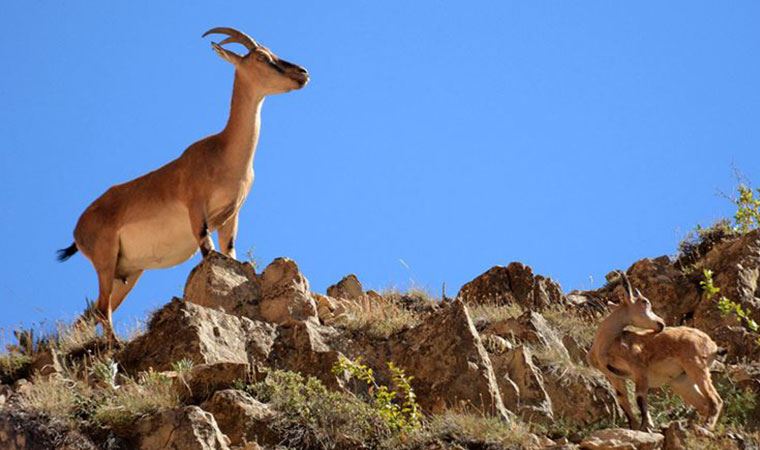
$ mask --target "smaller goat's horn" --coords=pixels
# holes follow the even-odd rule
[[[634,297],[633,290],[630,282],[625,272],[621,271],[618,271],[624,283],[624,285],[627,295],[627,299],[630,300]]]
[[[224,27],[215,27],[205,32],[201,37],[205,37],[210,34],[225,34],[229,36],[218,44],[223,45],[229,43],[238,43],[246,47],[250,51],[251,51],[258,47],[258,43],[248,35],[232,28]]]

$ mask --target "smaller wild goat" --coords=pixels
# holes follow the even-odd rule
[[[714,341],[702,331],[688,327],[666,327],[662,318],[653,313],[650,301],[637,290],[633,291],[626,275],[620,272],[626,292],[624,299],[601,323],[587,357],[589,364],[601,371],[613,386],[618,401],[626,414],[630,428],[634,428],[634,416],[629,401],[625,379],[631,379],[635,384],[636,401],[641,415],[640,430],[651,430],[653,426],[647,407],[647,393],[650,388],[667,385],[687,403],[693,406],[706,420],[706,425],[709,430],[713,429],[721,413],[723,402],[713,385],[709,368],[717,354],[718,348]],[[630,325],[647,330],[644,331],[625,330]]]

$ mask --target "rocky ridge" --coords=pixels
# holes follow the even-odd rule
[[[463,286],[455,300],[436,300],[417,295],[365,291],[356,275],[348,275],[322,294],[310,292],[308,281],[293,260],[278,258],[258,274],[252,266],[213,252],[189,274],[182,299],[173,299],[153,314],[143,334],[113,350],[97,340],[76,346],[16,349],[19,362],[0,365],[0,448],[125,449],[387,448],[379,441],[361,440],[310,431],[299,437],[293,430],[294,413],[275,401],[276,394],[260,395],[272,371],[284,371],[313,377],[324,396],[347,395],[346,400],[367,397],[334,368],[341,357],[359,361],[374,369],[378,385],[393,385],[389,362],[404,370],[428,423],[437,424],[439,433],[404,432],[393,448],[455,449],[508,448],[504,440],[491,439],[485,429],[464,434],[461,419],[453,430],[452,418],[468,414],[509,427],[520,438],[510,444],[517,448],[655,449],[682,448],[689,435],[674,413],[663,412],[661,434],[620,430],[620,412],[608,384],[584,362],[594,327],[610,302],[617,302],[623,293],[618,277],[611,273],[605,286],[597,290],[564,294],[557,283],[520,263],[494,267]],[[742,405],[741,413],[730,412],[729,432],[712,439],[730,448],[745,448],[760,425],[760,343],[758,334],[716,308],[714,299],[704,297],[700,283],[703,269],[711,269],[722,294],[743,307],[755,321],[760,321],[760,232],[755,231],[714,243],[686,264],[666,257],[639,260],[626,271],[633,284],[646,295],[669,325],[689,325],[708,331],[727,352],[715,374],[734,396],[725,400]],[[125,424],[113,418],[118,408],[105,409],[96,402],[146,392],[149,385],[172,400],[163,407],[143,408]],[[58,411],[46,386],[61,388],[80,385],[69,412]],[[667,401],[667,391],[651,394]],[[520,435],[514,428],[518,422],[526,431]],[[109,376],[94,376],[105,369]]]

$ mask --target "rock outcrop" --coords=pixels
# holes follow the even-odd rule
[[[163,308],[155,312],[149,323],[146,333],[128,343],[117,357],[118,362],[129,371],[134,373],[152,368],[156,370],[171,370],[174,363],[184,359],[192,361],[195,365],[223,363],[249,364],[254,367],[267,357],[274,341],[276,330],[275,325],[239,317],[184,301],[175,298]]]
[[[513,303],[520,305],[526,308],[540,310],[554,304],[563,304],[564,296],[559,285],[549,278],[534,274],[530,267],[517,262],[513,262],[506,266],[495,266],[466,284],[459,291],[457,298],[468,304],[488,304],[501,305]]]
[[[432,413],[441,412],[445,409],[464,406],[475,407],[483,411],[491,411],[496,415],[506,418],[510,416],[504,406],[490,359],[473,324],[466,306],[462,301],[455,301],[447,308],[430,317],[427,322],[406,332],[392,344],[391,357],[396,364],[414,377],[413,386],[421,404],[425,410]]]

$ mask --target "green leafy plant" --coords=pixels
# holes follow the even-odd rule
[[[392,382],[397,390],[392,390],[387,386],[379,384],[376,380],[373,369],[361,363],[360,359],[353,361],[341,355],[332,370],[335,375],[346,375],[350,378],[354,378],[366,384],[374,407],[392,431],[409,431],[419,428],[421,424],[421,412],[411,385],[412,377],[406,375],[403,370],[389,361],[388,366]]]
[[[717,308],[723,316],[733,314],[742,325],[750,331],[757,333],[760,332],[760,326],[755,320],[751,318],[750,313],[746,310],[738,303],[724,296],[720,296],[717,302]],[[703,275],[704,279],[700,282],[705,298],[709,301],[720,292],[720,288],[715,286],[713,278],[713,271],[709,269],[703,269]],[[760,337],[756,341],[760,346]]]
[[[760,194],[760,189],[753,189],[747,184],[741,182],[737,188],[738,196],[733,201],[737,208],[734,217],[736,228],[743,233],[745,233],[760,227],[760,197],[756,197],[755,193]]]

